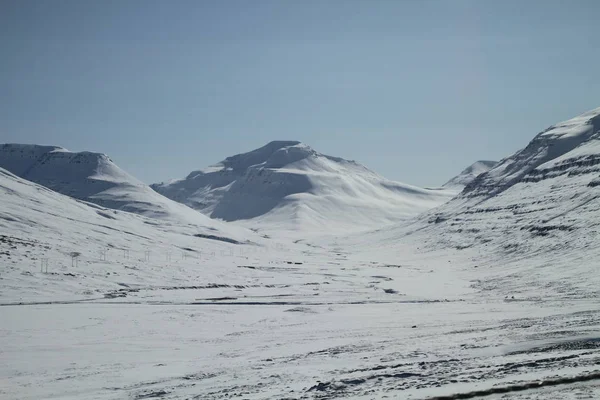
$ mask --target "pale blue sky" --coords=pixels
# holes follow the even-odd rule
[[[189,172],[277,139],[301,140],[322,153],[354,159],[389,178],[423,186],[439,185],[477,159],[499,159],[526,145],[535,134],[551,124],[600,106],[598,18],[600,1],[518,1],[286,0],[266,1],[38,0],[0,0],[0,142],[56,144],[74,151],[87,150],[107,153],[123,168],[148,183],[184,176]]]

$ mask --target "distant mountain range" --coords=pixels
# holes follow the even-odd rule
[[[416,217],[445,231],[443,235],[433,234],[426,240],[442,242],[461,247],[493,241],[493,236],[479,234],[485,229],[504,233],[496,239],[505,244],[507,240],[515,240],[512,246],[519,247],[528,235],[554,236],[584,227],[586,220],[597,220],[596,210],[600,205],[600,108],[548,128],[539,134],[523,149],[500,161],[478,161],[450,180],[441,188],[425,189],[385,179],[357,162],[322,154],[299,141],[275,141],[255,150],[229,157],[217,164],[192,172],[185,178],[148,186],[122,170],[104,154],[89,152],[74,153],[57,146],[10,144],[0,145],[0,167],[18,176],[68,196],[109,208],[140,214],[147,217],[198,226],[209,231],[226,232],[241,238],[250,231],[240,228],[232,234],[230,221],[255,230],[280,230],[323,233],[343,233],[414,223]],[[517,236],[515,227],[522,231]]]

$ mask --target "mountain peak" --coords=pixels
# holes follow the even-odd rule
[[[480,175],[465,188],[463,195],[470,197],[488,196],[497,194],[526,178],[528,174],[548,163],[561,159],[577,148],[583,146],[587,147],[592,142],[597,143],[600,130],[600,108],[597,108],[565,121],[551,126],[534,137],[525,148],[502,160],[487,172]]]
[[[470,183],[479,175],[489,170],[497,164],[497,161],[479,160],[472,164],[461,172],[460,174],[451,179],[443,185],[443,187],[450,188],[462,189]]]
[[[193,172],[184,179],[152,185],[153,189],[167,197],[187,205],[211,217],[228,221],[252,220],[251,226],[263,226],[269,228],[274,226],[307,229],[357,229],[388,224],[408,217],[447,201],[454,192],[423,189],[387,180],[356,162],[322,154],[298,141],[273,141],[255,150],[232,156],[213,166]]]
[[[474,163],[463,171],[464,172],[468,172],[481,173],[480,170],[482,169],[486,169],[486,170],[492,167],[496,164],[497,164],[497,161],[485,160],[479,160]]]
[[[268,143],[264,146],[262,147],[273,148],[281,148],[299,145],[299,144],[303,144],[299,141],[289,140],[275,140]]]
[[[192,171],[185,179],[196,179],[206,174],[223,171],[232,171],[240,173],[251,168],[280,168],[284,166],[311,156],[320,154],[308,146],[299,141],[294,141],[279,140],[272,141],[261,147],[251,151],[230,156],[218,163],[199,170]],[[156,186],[164,183],[153,185]]]
[[[226,168],[230,168],[234,170],[243,170],[251,167],[260,165],[264,167],[273,168],[279,168],[283,166],[300,160],[316,153],[314,150],[298,141],[272,141],[264,146],[249,152],[238,154],[227,158],[220,163]]]
[[[106,154],[90,152],[72,152],[62,147],[49,145],[23,144],[10,143],[0,145],[0,166],[25,179],[32,179],[41,167],[47,171],[50,166],[55,169],[68,170],[72,173],[80,170],[83,174],[89,170],[97,170],[99,165],[111,164],[112,162]],[[78,168],[72,168],[73,165],[78,165]],[[60,176],[56,176],[55,179],[60,179]]]

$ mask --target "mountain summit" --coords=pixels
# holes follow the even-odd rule
[[[595,158],[591,155],[597,153],[598,136],[600,129],[600,107],[550,127],[537,135],[533,139],[525,148],[502,160],[487,172],[480,175],[467,186],[464,194],[470,197],[477,197],[495,195],[526,179],[528,175],[540,176],[544,170],[559,163],[566,167],[566,161],[574,157],[579,158],[584,157],[582,151],[586,154],[588,158]]]
[[[322,154],[299,141],[273,141],[262,147],[249,152],[232,156],[210,167],[192,172],[186,178],[153,185],[153,189],[167,197],[187,205],[211,217],[228,221],[248,220],[248,225],[300,229],[322,230],[326,226],[328,231],[365,229],[399,221],[441,204],[450,199],[453,192],[445,190],[424,189],[388,180],[356,162]]]
[[[451,179],[442,186],[448,188],[457,189],[461,190],[470,183],[478,176],[483,173],[489,170],[497,164],[497,161],[480,160],[474,163],[461,172],[460,174]]]

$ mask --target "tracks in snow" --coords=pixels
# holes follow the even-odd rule
[[[453,394],[452,395],[431,397],[426,400],[450,400],[469,399],[488,396],[496,394],[503,394],[515,392],[520,392],[529,390],[561,385],[565,385],[591,381],[600,380],[600,371],[594,371],[593,373],[583,374],[568,377],[564,377],[539,381],[527,382],[518,384],[495,387],[487,389]]]

